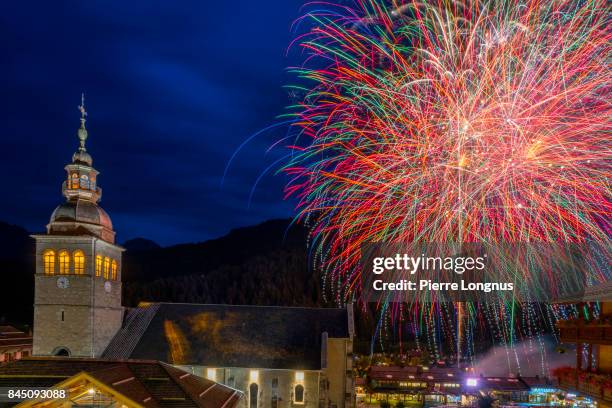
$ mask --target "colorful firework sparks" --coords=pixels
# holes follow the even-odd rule
[[[299,216],[310,225],[314,260],[334,286],[338,302],[346,300],[358,288],[360,248],[367,242],[609,242],[611,146],[610,132],[611,42],[608,7],[605,1],[539,0],[507,1],[411,1],[356,0],[353,7],[316,2],[299,23],[308,27],[295,41],[305,51],[304,65],[293,70],[300,79],[291,93],[303,95],[290,112],[297,135],[291,160],[283,169],[291,178],[286,192],[298,199]]]

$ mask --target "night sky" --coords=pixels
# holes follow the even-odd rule
[[[42,231],[54,209],[63,199],[60,188],[65,175],[63,168],[77,148],[78,106],[82,90],[86,93],[89,138],[87,146],[94,159],[94,166],[101,172],[99,183],[103,190],[102,206],[111,214],[120,242],[136,237],[150,238],[163,245],[204,240],[226,234],[231,228],[256,224],[267,219],[291,216],[294,203],[283,200],[284,176],[272,174],[261,179],[249,207],[249,195],[259,175],[286,151],[266,152],[267,147],[287,130],[265,133],[247,145],[237,156],[222,187],[221,181],[225,166],[237,147],[254,133],[276,122],[288,103],[287,91],[281,87],[293,79],[286,71],[298,54],[285,55],[292,37],[291,25],[301,12],[302,0],[182,1],[89,1],[3,2],[0,7],[1,61],[0,138],[3,155],[0,164],[0,220],[22,226],[31,231]]]

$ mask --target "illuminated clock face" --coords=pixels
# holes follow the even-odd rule
[[[56,283],[58,288],[65,289],[69,287],[69,279],[66,277],[59,277]]]
[[[111,289],[112,289],[112,285],[110,281],[106,281],[104,284],[104,288],[106,292],[110,293]]]

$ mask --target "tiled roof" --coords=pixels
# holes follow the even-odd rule
[[[144,304],[140,307],[128,309],[122,327],[114,337],[101,357],[109,359],[125,358],[130,355],[147,328],[159,308],[159,304]]]
[[[14,348],[18,347],[25,348],[31,348],[32,344],[32,336],[21,331],[11,326],[0,326],[0,350]]]
[[[20,360],[0,367],[0,386],[37,386],[41,387],[52,386],[83,372],[128,398],[146,407],[173,408],[228,408],[237,406],[243,394],[231,388],[194,375],[160,362],[131,360],[117,361],[94,359],[58,358],[47,358],[40,357]]]
[[[528,391],[529,387],[523,382],[519,378],[503,377],[479,377],[478,380],[480,389],[489,389],[499,391]]]
[[[506,377],[494,377],[476,376],[451,367],[432,367],[426,370],[420,367],[410,366],[411,367],[388,366],[372,366],[368,373],[369,380],[373,380],[379,382],[377,389],[383,389],[387,386],[389,381],[394,382],[416,382],[427,383],[430,388],[432,384],[439,384],[443,386],[446,384],[461,384],[454,391],[492,390],[506,392],[514,392],[527,391],[531,388],[550,386],[550,381],[542,377],[528,377],[524,378]],[[478,385],[473,389],[465,384],[468,378],[476,378]]]
[[[531,377],[520,377],[520,380],[525,383],[525,384],[531,388],[548,388],[553,387],[555,386],[551,380],[545,377],[535,376]]]
[[[349,338],[348,315],[347,309],[303,308],[293,307],[216,305],[194,304],[157,303],[142,306],[150,309],[155,304],[155,312],[148,316],[146,324],[126,324],[125,329],[120,331],[105,352],[104,357],[160,360],[177,365],[199,365],[217,367],[232,367],[286,369],[321,369],[322,335],[325,331],[330,338]],[[128,343],[131,347],[121,347]]]
[[[23,334],[25,333],[21,331],[12,326],[4,325],[0,325],[0,336],[4,335],[19,334]]]
[[[388,366],[372,366],[369,371],[368,375],[371,379],[376,380],[393,380],[402,381],[413,380],[420,376],[419,372],[417,367],[413,366],[408,367]]]

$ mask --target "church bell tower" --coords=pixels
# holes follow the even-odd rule
[[[86,125],[86,114],[83,97],[80,108],[81,116],[78,132],[79,146],[70,163],[65,166],[67,175],[61,188],[66,201],[55,209],[47,226],[47,234],[32,235],[36,242],[36,257],[33,355],[58,355],[80,357],[99,357],[122,324],[123,310],[121,303],[121,257],[123,249],[115,244],[115,234],[109,215],[98,205],[102,192],[97,183],[98,171],[93,168],[93,161],[85,146],[88,136]]]

